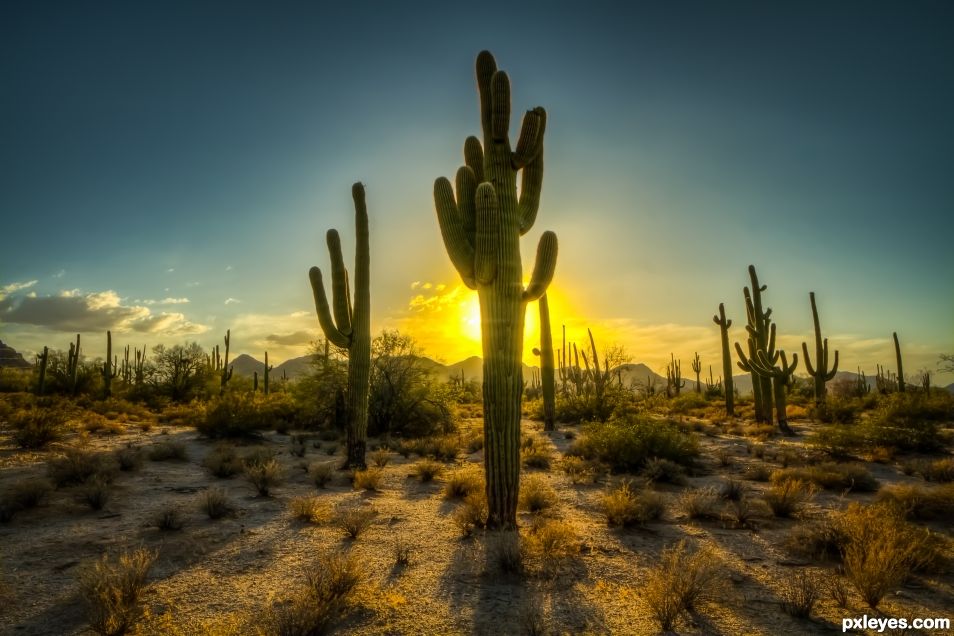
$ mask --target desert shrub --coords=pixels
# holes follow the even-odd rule
[[[308,466],[308,473],[310,478],[317,488],[324,489],[334,476],[335,467],[333,462],[314,462]]]
[[[683,493],[679,501],[679,506],[687,517],[694,520],[713,519],[718,517],[718,509],[720,497],[718,492],[712,487],[695,490],[689,490]]]
[[[444,468],[443,464],[430,458],[425,458],[414,465],[414,473],[421,482],[431,482],[436,476],[440,475]]]
[[[719,490],[719,495],[723,500],[734,501],[738,501],[744,497],[748,489],[743,482],[733,479],[729,479],[723,482]]]
[[[228,444],[220,444],[211,450],[206,456],[203,461],[203,465],[216,477],[223,478],[228,478],[241,473],[244,467],[243,461],[238,455],[235,448]]]
[[[773,483],[765,493],[764,499],[771,509],[774,515],[778,517],[791,517],[799,513],[814,495],[813,487],[804,481],[796,479],[786,479]]]
[[[116,469],[113,458],[99,453],[79,448],[66,448],[61,456],[53,458],[48,462],[47,467],[48,474],[57,487],[83,483],[94,475],[101,475],[110,480]]]
[[[260,462],[256,461],[251,463],[246,463],[245,474],[246,478],[256,489],[260,496],[268,496],[272,488],[284,483],[285,473],[281,465],[274,457]]]
[[[242,392],[227,391],[220,396],[213,398],[206,407],[204,417],[196,423],[196,428],[201,434],[211,438],[232,438],[253,436],[261,430],[268,428],[272,421],[264,400]]]
[[[290,511],[294,518],[311,523],[320,524],[331,520],[332,512],[329,506],[322,498],[314,496],[298,497],[292,499],[289,504]]]
[[[916,484],[895,484],[884,487],[879,492],[876,500],[880,503],[889,505],[897,509],[905,518],[921,520],[937,520],[954,522],[954,484],[950,483],[935,486]]]
[[[853,423],[862,409],[860,401],[832,396],[822,403],[812,407],[810,411],[812,418],[824,423],[837,424],[846,424]]]
[[[384,476],[383,469],[379,468],[370,468],[365,470],[355,470],[353,477],[353,484],[355,488],[370,491],[376,491],[380,490]]]
[[[653,482],[662,482],[682,485],[686,483],[686,471],[684,467],[668,459],[653,457],[647,461],[641,475]]]
[[[460,449],[460,441],[457,435],[444,435],[419,438],[406,442],[405,447],[421,457],[428,457],[447,462],[455,461]]]
[[[546,469],[550,468],[552,456],[549,450],[543,447],[537,446],[521,452],[523,465],[528,468]]]
[[[444,495],[446,499],[459,499],[465,497],[473,492],[481,490],[484,488],[483,476],[479,470],[472,468],[462,468],[452,473],[446,480],[444,491]]]
[[[938,556],[930,543],[930,535],[927,530],[912,526],[904,521],[899,512],[885,506],[864,506],[853,504],[839,517],[839,525],[845,539],[841,549],[845,575],[867,604],[873,608],[877,607],[884,595],[898,586],[915,570],[926,565]]]
[[[452,520],[464,537],[468,537],[477,529],[485,527],[489,513],[487,499],[483,488],[471,492],[465,496],[461,504],[455,511],[452,516]]]
[[[671,413],[682,415],[687,414],[691,411],[706,408],[709,404],[703,395],[693,392],[685,392],[670,400],[668,405]]]
[[[393,552],[395,565],[404,567],[409,565],[411,561],[411,557],[414,551],[414,547],[411,543],[407,541],[405,537],[399,535],[396,539],[393,548]]]
[[[947,458],[924,462],[919,465],[917,471],[928,481],[942,483],[946,483],[954,481],[954,458],[949,457]]]
[[[545,478],[539,475],[532,475],[523,479],[521,484],[518,502],[518,506],[522,510],[533,513],[543,512],[552,508],[557,504],[558,498],[557,493]]]
[[[836,572],[829,572],[824,581],[823,589],[826,593],[836,604],[839,608],[844,609],[848,607],[849,595],[849,589],[846,580]]]
[[[205,491],[201,498],[201,509],[207,514],[210,519],[219,519],[234,512],[234,508],[225,490],[217,487],[212,487]]]
[[[127,472],[136,470],[142,465],[142,452],[140,448],[131,445],[127,445],[115,451],[115,456],[119,469]]]
[[[583,433],[571,446],[571,454],[606,463],[615,471],[634,472],[642,468],[651,457],[665,459],[684,465],[690,465],[698,454],[698,443],[694,437],[680,431],[678,427],[669,422],[653,420],[646,417],[634,416],[624,419],[617,419],[609,422],[589,424],[584,428]]]
[[[98,634],[106,636],[118,636],[134,631],[136,623],[141,619],[143,612],[140,602],[150,568],[155,560],[156,554],[142,548],[131,552],[125,551],[112,558],[106,554],[95,563],[85,568],[80,575],[80,594],[86,605],[86,613],[90,628]]]
[[[639,493],[634,492],[629,482],[624,482],[605,495],[602,500],[602,506],[608,525],[618,527],[628,527],[634,525],[642,524],[661,518],[665,510],[665,501],[661,495],[650,490],[644,490]]]
[[[66,432],[66,418],[64,412],[57,408],[40,408],[34,407],[29,409],[16,411],[9,419],[9,423],[14,430],[13,439],[17,446],[26,449],[40,449],[52,442],[60,440]]]
[[[794,479],[814,484],[824,489],[844,491],[850,490],[858,492],[872,492],[877,490],[879,486],[878,482],[864,466],[857,464],[838,464],[830,462],[810,466],[790,468],[774,471],[770,478],[773,483]]]
[[[153,518],[153,523],[159,530],[166,531],[177,531],[182,529],[185,521],[179,506],[174,504],[166,504],[159,509],[155,514]]]
[[[668,632],[673,630],[676,622],[683,613],[696,608],[714,593],[721,578],[719,562],[709,549],[694,549],[683,539],[678,543],[665,549],[658,564],[650,570],[646,579],[643,594],[650,608],[650,612],[662,630]]]
[[[80,487],[79,494],[80,499],[94,510],[101,510],[112,496],[110,481],[102,475],[95,475],[89,479]]]
[[[0,497],[0,507],[5,506],[10,510],[23,510],[33,508],[40,504],[53,490],[53,485],[45,478],[24,478],[12,484]]]
[[[596,472],[593,463],[580,457],[570,455],[562,458],[559,465],[561,470],[565,473],[572,483],[577,485],[584,484],[593,483],[596,477]]]
[[[164,440],[153,444],[147,449],[147,457],[152,461],[170,461],[168,460],[182,461],[187,460],[187,453],[186,446],[183,442],[168,440]]]
[[[523,552],[519,533],[502,531],[491,534],[487,539],[488,561],[495,564],[499,572],[505,574],[520,575],[523,571],[524,566],[523,559]]]
[[[769,481],[771,470],[764,464],[758,462],[747,465],[743,473],[744,478],[751,481],[761,482],[765,482]]]
[[[766,506],[761,500],[755,500],[749,497],[743,496],[738,499],[729,501],[726,507],[725,517],[731,524],[733,528],[740,529],[744,528],[753,529],[757,529],[757,520],[761,517],[767,515]]]
[[[386,467],[390,460],[391,456],[391,451],[386,448],[380,448],[370,453],[371,462],[378,468],[382,468]]]
[[[545,568],[558,562],[573,556],[579,552],[579,541],[578,536],[572,525],[565,521],[553,519],[542,519],[532,525],[531,530],[527,538],[527,544],[529,549],[541,557]]]
[[[809,617],[820,596],[820,591],[817,579],[810,572],[803,570],[798,570],[783,579],[783,584],[780,592],[781,606],[788,615],[799,618],[805,618]]]
[[[335,514],[334,522],[340,528],[352,539],[356,539],[366,530],[371,526],[378,513],[374,508],[370,507],[351,505],[343,505],[339,506]]]
[[[314,565],[306,573],[307,585],[288,601],[272,609],[267,615],[265,632],[279,636],[313,636],[326,633],[344,612],[363,576],[361,561],[353,554],[341,552],[329,552],[320,556]]]

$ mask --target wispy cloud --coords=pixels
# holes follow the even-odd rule
[[[61,269],[56,272],[56,273],[52,274],[51,278],[57,278],[57,279],[61,278],[66,274],[66,270],[65,269]]]
[[[39,280],[30,280],[32,281],[20,282],[14,282],[0,287],[0,294],[5,295],[29,288],[37,284]]]
[[[241,303],[242,301],[238,299],[232,297],[228,297],[224,302],[225,306],[226,305]]]
[[[163,299],[151,299],[135,300],[134,302],[149,306],[156,305],[165,305],[186,304],[190,302],[189,298],[181,297],[183,298],[176,298],[168,297]]]
[[[168,273],[172,273],[175,272],[175,268],[169,268],[165,271]]]

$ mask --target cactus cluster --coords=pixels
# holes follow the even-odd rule
[[[777,424],[781,432],[786,435],[795,434],[787,422],[786,401],[786,390],[792,381],[794,371],[797,366],[797,354],[792,353],[792,362],[789,366],[785,351],[775,349],[776,324],[772,323],[769,328],[770,334],[766,348],[754,348],[755,356],[747,357],[737,342],[736,347],[740,368],[755,374],[760,378],[769,380],[772,388],[772,400],[768,404],[774,404]],[[751,335],[749,341],[750,350],[754,349]]]
[[[685,382],[682,378],[681,371],[681,360],[674,359],[674,354],[671,353],[671,362],[666,366],[667,385],[666,389],[667,397],[675,396],[679,396],[682,388],[685,386]]]
[[[754,265],[750,265],[748,269],[752,288],[744,287],[743,291],[746,305],[749,359],[755,359],[759,350],[769,353],[769,326],[771,322],[771,308],[763,310],[762,298],[761,293],[767,289],[767,285],[760,285]],[[773,399],[772,382],[770,376],[761,375],[751,368],[747,366],[743,368],[751,373],[752,379],[756,421],[768,423],[772,422]],[[741,351],[740,347],[736,344],[737,351]]]
[[[321,270],[312,266],[309,273],[319,323],[327,340],[348,352],[347,440],[348,466],[361,469],[365,468],[371,348],[370,321],[370,262],[369,229],[364,187],[361,183],[355,183],[352,189],[355,211],[356,237],[357,237],[354,273],[354,301],[352,302],[349,277],[343,261],[340,238],[336,229],[329,230],[326,237],[331,259],[333,311],[329,306],[324,287]]]
[[[45,381],[49,358],[48,346],[44,346],[42,354],[37,356],[37,366],[39,370],[39,373],[37,389],[37,394],[43,396],[45,389]]]
[[[816,404],[820,404],[824,402],[826,395],[826,382],[832,380],[837,372],[839,352],[835,350],[833,363],[829,369],[829,357],[828,338],[822,338],[814,292],[810,292],[810,298],[815,334],[816,363],[813,367],[806,342],[802,342],[802,348],[807,372],[814,380],[814,396]]]
[[[543,174],[543,141],[547,113],[539,107],[526,112],[515,148],[510,145],[509,134],[511,110],[510,81],[489,52],[483,51],[477,56],[476,69],[484,141],[469,136],[464,145],[465,164],[456,174],[456,191],[446,177],[435,180],[434,195],[441,235],[450,258],[466,286],[477,291],[480,303],[483,352],[483,386],[486,487],[490,528],[515,528],[520,465],[520,436],[523,334],[526,304],[539,299],[545,293],[554,273],[557,257],[557,237],[551,232],[544,232],[539,242],[534,269],[528,286],[524,288],[519,239],[531,229],[537,217]],[[522,173],[519,197],[517,191],[517,172]]]
[[[69,349],[67,363],[66,374],[70,389],[70,394],[75,395],[77,387],[80,355],[80,350],[81,336],[77,333],[75,345],[71,343]]]

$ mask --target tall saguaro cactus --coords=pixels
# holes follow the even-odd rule
[[[78,376],[80,356],[80,349],[81,337],[77,333],[75,346],[71,342],[67,360],[67,375],[70,385],[70,391],[72,395],[76,394],[78,382]]]
[[[37,390],[37,394],[41,396],[44,394],[45,388],[45,381],[49,358],[49,351],[47,346],[44,346],[42,354],[38,356],[38,360],[37,360],[39,372]]]
[[[893,337],[895,349],[897,365],[897,373],[898,391],[903,393],[905,390],[905,382],[903,372],[901,351],[897,332],[893,332]]]
[[[112,379],[116,377],[116,369],[112,357],[111,331],[107,330],[107,350],[106,359],[103,365],[101,372],[104,382],[104,394],[107,399],[111,396],[111,385]]]
[[[749,328],[748,348],[750,352],[748,358],[737,342],[735,346],[739,359],[738,366],[742,369],[751,373],[760,379],[768,381],[773,394],[766,403],[766,396],[763,392],[763,407],[767,404],[770,410],[774,403],[777,423],[781,433],[791,436],[795,434],[788,424],[786,410],[786,387],[790,382],[794,371],[797,365],[797,354],[793,354],[792,365],[788,365],[784,351],[777,351],[775,347],[776,335],[776,324],[771,324],[769,328],[769,335],[767,343],[764,347],[758,345],[754,328]],[[776,366],[781,357],[781,366]],[[771,422],[771,410],[769,412],[769,422]]]
[[[327,339],[335,345],[348,351],[347,440],[347,466],[354,468],[365,468],[370,370],[371,337],[370,332],[370,264],[369,227],[364,188],[361,183],[355,183],[352,189],[355,211],[356,239],[354,297],[352,304],[348,273],[344,265],[339,234],[335,229],[328,230],[326,237],[331,259],[333,311],[329,306],[324,287],[321,270],[313,266],[309,272],[319,323]]]
[[[695,354],[691,364],[692,369],[696,375],[696,388],[695,390],[697,394],[701,394],[701,387],[700,374],[702,369],[701,360],[697,351]]]
[[[545,231],[539,241],[534,268],[528,287],[524,288],[519,238],[530,230],[537,216],[543,173],[543,140],[547,112],[538,106],[525,114],[515,149],[508,140],[511,110],[510,82],[506,73],[497,69],[496,60],[485,50],[476,57],[476,73],[479,92],[483,141],[468,136],[464,145],[465,164],[456,174],[456,191],[444,176],[435,180],[434,195],[438,219],[447,252],[465,284],[478,292],[481,314],[483,363],[483,388],[486,486],[489,528],[515,529],[520,465],[520,434],[523,336],[526,304],[539,299],[546,291],[554,273],[557,256],[557,236]],[[518,198],[516,179],[521,172],[521,186]]]
[[[263,390],[265,395],[269,395],[270,392],[269,381],[270,372],[273,370],[274,366],[269,366],[268,359],[268,353],[266,350],[265,354],[264,371],[263,386]]]
[[[534,351],[540,355],[541,368],[540,373],[544,414],[544,431],[551,431],[555,430],[555,365],[547,295],[545,294],[538,300],[540,325],[540,349]]]
[[[767,351],[769,347],[769,327],[771,323],[770,317],[772,312],[771,308],[763,310],[761,293],[767,289],[767,285],[760,285],[754,265],[749,265],[748,269],[751,283],[751,293],[748,287],[744,288],[748,321],[747,329],[753,338],[754,347],[750,347],[750,355],[757,350]],[[770,377],[753,373],[753,390],[755,397],[756,420],[770,423],[772,419],[773,399],[772,383]]]
[[[829,351],[827,338],[822,339],[819,319],[816,304],[814,292],[810,292],[810,297],[815,333],[816,365],[813,367],[806,342],[802,342],[802,348],[807,372],[814,380],[814,392],[815,402],[819,405],[824,402],[826,395],[826,382],[832,380],[837,372],[839,351],[835,351],[833,364],[829,370]]]
[[[732,366],[731,353],[729,342],[728,331],[732,323],[731,319],[727,319],[725,314],[724,303],[719,303],[719,316],[713,316],[713,320],[720,328],[722,348],[723,369],[724,385],[727,415],[731,417],[734,416],[734,391],[732,375],[733,370]]]
[[[229,351],[230,345],[230,329],[228,329],[225,338],[224,336],[225,352],[224,362],[221,368],[220,383],[220,393],[224,392],[227,384],[231,379],[233,375],[233,369],[228,366]]]

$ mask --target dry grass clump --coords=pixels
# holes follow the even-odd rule
[[[811,500],[814,494],[813,486],[799,479],[786,479],[772,484],[770,488],[765,492],[764,499],[771,509],[775,516],[786,518],[794,516],[802,511],[807,503]]]
[[[398,536],[393,547],[393,554],[396,567],[397,566],[405,567],[409,565],[411,561],[411,557],[414,551],[414,546],[402,536]]]
[[[84,569],[80,576],[80,594],[86,605],[86,613],[90,628],[99,635],[116,636],[132,632],[143,613],[140,603],[148,573],[156,557],[154,552],[141,548],[132,552],[124,551],[114,558],[104,555],[95,563]]]
[[[334,475],[335,467],[333,462],[316,462],[308,465],[308,473],[309,477],[317,488],[322,489],[326,488],[328,483],[331,481]]]
[[[187,453],[186,446],[183,442],[168,440],[164,440],[153,444],[148,448],[147,453],[149,460],[154,461],[170,461],[168,460],[182,461],[187,460]]]
[[[81,501],[85,503],[93,510],[101,510],[111,497],[112,493],[110,481],[102,475],[95,475],[82,484],[79,490],[79,496]]]
[[[797,556],[823,561],[840,559],[842,549],[846,541],[839,515],[835,514],[830,514],[819,520],[794,526],[786,538],[784,545],[787,550]]]
[[[181,530],[184,525],[185,520],[180,510],[179,506],[171,503],[165,505],[158,510],[153,518],[154,525],[160,530],[165,531],[176,531]]]
[[[421,438],[405,442],[400,450],[403,455],[406,451],[409,455],[412,452],[424,458],[432,458],[446,462],[450,462],[455,460],[460,450],[460,440],[458,436],[454,434],[437,436]]]
[[[720,499],[719,493],[713,487],[708,487],[696,490],[689,490],[683,493],[679,500],[679,506],[689,519],[697,520],[714,519],[718,517],[718,510]]]
[[[642,473],[644,477],[653,482],[660,483],[669,483],[683,486],[686,482],[686,472],[684,467],[670,460],[663,458],[652,458],[647,461]]]
[[[829,572],[824,580],[824,590],[831,599],[835,602],[838,607],[843,609],[847,608],[849,599],[849,589],[846,580],[836,571]]]
[[[954,521],[954,483],[935,486],[916,484],[896,484],[887,486],[878,493],[876,501],[896,507],[907,519]]]
[[[342,505],[335,511],[334,523],[346,533],[351,539],[356,539],[366,530],[371,526],[377,515],[377,511],[371,507],[356,505]]]
[[[664,550],[660,562],[650,570],[646,578],[643,593],[653,617],[664,632],[673,631],[676,622],[683,613],[693,609],[711,597],[721,577],[719,563],[712,551],[706,548],[698,549],[690,547],[687,541],[683,540]]]
[[[370,458],[375,467],[382,468],[386,467],[390,461],[392,454],[389,449],[382,447],[370,453]]]
[[[873,492],[878,490],[879,483],[864,466],[857,464],[839,464],[832,462],[826,462],[818,465],[784,469],[775,471],[769,477],[773,483],[794,479],[814,484],[822,488],[829,490],[864,492]]]
[[[747,466],[743,474],[744,478],[751,481],[761,482],[765,482],[769,481],[771,471],[767,466],[761,463],[754,463]]]
[[[220,444],[211,450],[206,456],[203,461],[203,465],[216,477],[223,478],[228,478],[233,476],[242,472],[244,466],[242,460],[238,455],[234,446],[227,444]]]
[[[809,617],[820,596],[820,588],[817,578],[805,570],[797,570],[783,580],[783,584],[780,591],[781,607],[788,615],[798,618],[805,618]]]
[[[572,525],[565,521],[553,519],[542,519],[531,526],[530,532],[527,537],[527,543],[529,550],[540,556],[545,568],[563,561],[579,553],[580,545],[578,536]]]
[[[733,479],[728,479],[720,485],[719,494],[720,498],[727,501],[738,501],[744,498],[748,490],[747,486],[743,482]]]
[[[383,480],[384,473],[382,468],[370,468],[365,470],[356,470],[353,475],[353,485],[356,489],[360,489],[368,491],[380,491]]]
[[[330,552],[320,556],[315,564],[306,574],[307,583],[294,597],[270,611],[265,620],[267,626],[264,632],[278,636],[314,636],[326,633],[346,610],[355,590],[364,577],[361,562],[353,554],[341,552]]]
[[[228,515],[234,512],[234,507],[224,489],[217,487],[211,487],[201,496],[201,509],[207,514],[210,519],[219,519]]]
[[[758,527],[758,518],[768,515],[767,506],[763,501],[744,496],[738,499],[729,501],[724,514],[724,518],[736,529],[745,529],[756,530]]]
[[[129,444],[115,451],[114,455],[118,466],[121,471],[127,472],[131,472],[139,469],[142,463],[142,452],[140,448]]]
[[[567,476],[572,483],[577,485],[594,483],[598,472],[594,467],[593,463],[577,456],[564,456],[560,462],[560,468]]]
[[[464,537],[469,537],[475,530],[486,526],[489,510],[485,492],[482,487],[465,496],[462,503],[452,515],[452,520]]]
[[[9,487],[0,497],[0,501],[5,502],[19,510],[31,509],[39,505],[53,490],[53,486],[48,479],[35,477],[21,479]]]
[[[263,462],[250,464],[246,463],[245,474],[246,478],[256,489],[260,496],[269,496],[270,492],[273,487],[284,483],[285,474],[284,470],[279,462],[275,458],[271,458]]]
[[[527,512],[534,513],[544,512],[556,506],[558,499],[557,493],[544,477],[540,475],[531,475],[523,480],[520,489],[518,504],[519,508]]]
[[[889,506],[864,506],[853,504],[840,515],[838,523],[844,538],[841,550],[845,575],[868,605],[873,608],[877,607],[884,595],[903,583],[910,574],[917,569],[932,565],[939,557],[928,530],[907,524],[898,511]]]
[[[70,447],[64,450],[63,455],[51,459],[47,465],[48,474],[56,486],[59,487],[82,483],[97,474],[111,479],[116,467],[112,460],[101,454],[83,449]]]
[[[552,454],[549,449],[538,442],[534,442],[529,448],[524,448],[521,454],[523,463],[526,468],[547,469],[551,468],[552,458]]]
[[[425,458],[414,465],[414,473],[419,480],[424,483],[431,482],[434,478],[442,473],[444,469],[444,465],[438,461],[431,458]]]
[[[906,474],[919,473],[925,480],[940,483],[946,483],[954,481],[954,458],[949,458],[951,457],[932,461],[930,460],[915,460],[910,462],[906,462],[902,468]]]
[[[454,472],[447,478],[444,489],[444,497],[447,499],[458,499],[463,498],[476,491],[483,490],[484,486],[483,476],[478,468],[463,468]]]
[[[50,443],[61,439],[66,432],[65,415],[61,410],[54,408],[34,408],[18,410],[9,417],[8,421],[13,431],[13,439],[18,447],[26,449],[41,449]]]
[[[501,531],[490,534],[487,539],[487,547],[488,563],[494,564],[499,572],[503,574],[520,575],[524,570],[523,548],[519,534],[514,531]]]
[[[665,511],[665,501],[662,495],[648,489],[638,493],[634,492],[629,482],[624,482],[604,496],[602,502],[604,514],[606,515],[608,525],[616,527],[626,527],[643,524],[661,518]]]
[[[297,497],[292,499],[289,504],[289,510],[294,518],[310,523],[321,524],[330,521],[332,514],[332,510],[329,504],[319,497],[315,496],[309,496],[305,497]]]

